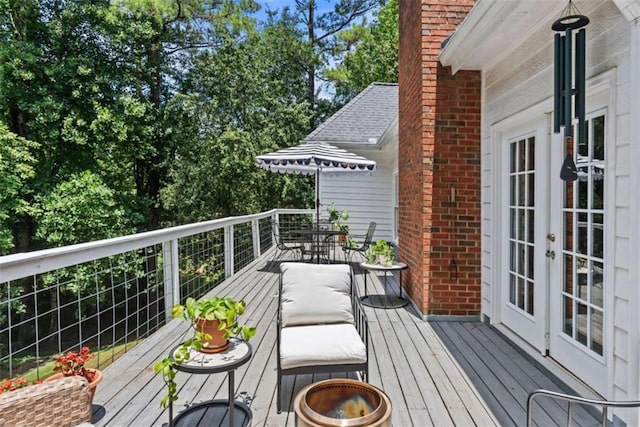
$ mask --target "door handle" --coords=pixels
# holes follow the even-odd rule
[[[545,254],[545,256],[552,259],[552,260],[555,259],[556,253],[555,255],[555,251],[551,250],[547,250]]]

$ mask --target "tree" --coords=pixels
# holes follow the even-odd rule
[[[398,81],[398,0],[389,0],[377,11],[373,23],[369,26],[357,25],[341,33],[339,38],[345,52],[343,59],[336,67],[326,72],[327,77],[335,83],[336,91],[336,101],[342,104],[347,102],[373,82],[388,82],[392,83]]]
[[[215,50],[203,51],[192,57],[193,69],[181,84],[180,93],[169,106],[175,127],[174,136],[184,143],[176,146],[176,152],[170,168],[171,183],[163,190],[163,200],[180,223],[254,212],[282,203],[300,206],[300,201],[311,192],[307,179],[269,174],[255,166],[255,155],[297,143],[304,135],[310,114],[309,106],[305,98],[303,70],[291,55],[291,44],[296,43],[285,21],[273,22],[266,26],[260,34],[252,24],[247,26],[241,36],[222,27],[215,30],[221,42]],[[291,186],[292,180],[301,185]]]
[[[126,225],[125,211],[116,201],[114,191],[107,186],[99,176],[89,171],[73,175],[67,180],[60,182],[52,191],[41,197],[34,213],[35,218],[38,224],[37,235],[51,246],[61,246],[79,243],[89,240],[96,240],[125,235],[134,231]]]
[[[335,3],[331,11],[318,13],[319,0],[295,0],[295,12],[285,7],[280,18],[285,21],[294,21],[303,28],[302,40],[304,41],[303,47],[298,54],[300,63],[305,67],[307,99],[314,111],[318,111],[318,101],[316,83],[316,78],[322,78],[321,74],[339,47],[339,35],[346,30],[358,19],[376,8],[381,0],[340,0]],[[315,127],[319,121],[318,114],[310,119],[309,131]]]
[[[28,206],[20,195],[26,191],[26,181],[36,175],[33,166],[35,159],[32,153],[38,145],[33,142],[17,136],[8,130],[4,124],[0,124],[0,251],[0,255],[5,254],[14,246],[12,232],[12,219],[22,215],[24,210],[28,209]]]
[[[100,112],[112,109],[117,77],[113,50],[111,46],[109,4],[107,0],[87,2],[83,1],[62,2],[51,0],[2,0],[0,6],[0,116],[11,132],[38,143],[37,149],[31,150],[36,162],[35,175],[28,180],[18,196],[23,205],[33,207],[36,196],[47,194],[71,175],[86,170],[99,170],[102,153],[113,152],[114,140],[108,135],[97,134],[94,126]],[[34,241],[36,225],[32,216],[33,209],[22,209],[12,222],[12,231],[18,251],[32,250],[43,242]],[[109,185],[120,188],[126,187],[126,182],[108,181]],[[118,164],[110,166],[111,171],[127,166]],[[109,176],[121,180],[122,174],[113,173]]]

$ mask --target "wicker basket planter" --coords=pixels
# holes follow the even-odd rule
[[[93,403],[94,393],[95,395],[95,390],[97,386],[103,379],[103,375],[101,371],[97,369],[86,369],[89,371],[94,371],[95,375],[93,381],[89,383],[90,391],[90,403]],[[45,382],[56,380],[64,377],[64,374],[60,373],[57,373],[43,380]]]

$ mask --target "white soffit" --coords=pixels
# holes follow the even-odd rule
[[[640,17],[640,0],[614,0],[614,2],[623,14],[628,21],[634,21]]]
[[[507,51],[523,42],[536,27],[551,14],[559,14],[568,1],[565,0],[478,0],[470,12],[447,42],[439,56],[439,60],[443,65],[452,67],[453,74],[460,70],[482,70]]]

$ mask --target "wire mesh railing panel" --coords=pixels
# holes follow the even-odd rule
[[[215,220],[49,250],[0,256],[0,379],[26,375],[28,380],[43,378],[51,374],[54,357],[68,351],[77,351],[85,345],[97,355],[89,366],[102,369],[166,323],[169,305],[177,301],[184,303],[187,297],[200,298],[224,280],[225,276],[237,272],[252,262],[258,252],[263,254],[272,244],[270,219],[279,213],[287,229],[300,228],[305,221],[310,223],[312,215],[293,210],[281,211],[273,210],[259,214]],[[225,248],[225,231],[232,229],[233,248]],[[254,243],[260,245],[260,251],[255,250]],[[252,234],[259,229],[258,237]]]
[[[280,238],[283,243],[299,243],[300,239],[300,235],[292,231],[308,228],[313,224],[313,214],[280,214],[278,223]]]
[[[253,247],[252,228],[251,222],[244,223],[235,225],[233,230],[234,248],[234,273],[236,273],[248,265],[255,259]]]
[[[179,239],[180,302],[184,303],[188,297],[200,298],[225,279],[224,246],[224,228],[219,228],[214,230]]]
[[[33,371],[36,378],[50,374],[51,362],[57,354],[78,350],[83,346],[88,346],[96,355],[94,362],[99,369],[108,364],[123,347],[132,346],[139,340],[148,336],[164,323],[163,280],[159,257],[161,245],[154,245],[146,248],[78,264],[0,284],[0,378],[12,377]]]
[[[260,249],[260,253],[263,254],[270,248],[274,245],[273,239],[272,226],[272,218],[268,217],[259,220],[259,235]]]

